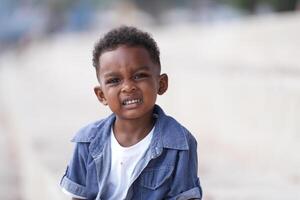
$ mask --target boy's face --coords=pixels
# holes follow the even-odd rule
[[[122,45],[111,51],[104,52],[99,58],[100,64],[97,76],[101,85],[94,88],[95,92],[100,102],[109,106],[119,119],[134,119],[141,118],[148,115],[152,116],[152,111],[156,101],[157,94],[162,94],[167,90],[168,84],[168,78],[166,74],[159,75],[160,71],[159,66],[152,61],[148,52],[144,47],[130,47]]]

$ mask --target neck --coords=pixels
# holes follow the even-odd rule
[[[113,127],[114,133],[114,134],[120,145],[125,146],[130,146],[135,144],[141,140],[145,137],[146,137],[153,127],[154,121],[152,116],[152,112],[138,119],[121,119],[117,117]]]

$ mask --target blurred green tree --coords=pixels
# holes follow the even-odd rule
[[[291,11],[296,10],[298,2],[298,0],[268,0],[268,3],[269,1],[272,6],[273,6],[275,10],[280,12],[283,11]]]
[[[221,2],[225,4],[229,4],[233,6],[248,12],[252,14],[255,13],[256,9],[258,5],[264,3],[270,5],[274,10],[275,11],[279,12],[286,11],[293,11],[297,9],[298,1],[299,0],[219,0],[219,2]]]

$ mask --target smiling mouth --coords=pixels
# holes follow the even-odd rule
[[[129,100],[125,100],[121,103],[124,105],[139,104],[142,102],[142,99],[129,99],[131,100],[127,99]]]

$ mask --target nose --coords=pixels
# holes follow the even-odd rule
[[[120,91],[128,93],[135,91],[136,89],[135,83],[131,80],[125,80],[123,83],[122,90]]]

